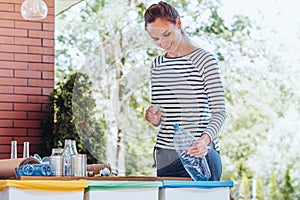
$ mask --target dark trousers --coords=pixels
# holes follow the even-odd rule
[[[157,176],[160,177],[190,177],[188,173],[186,171],[180,160],[176,151],[174,150],[165,149],[157,148],[155,154],[156,152],[156,156]],[[208,180],[213,181],[219,181],[221,177],[222,171],[222,165],[220,155],[216,150],[213,149],[209,151],[209,153],[204,157],[206,157],[211,173],[211,178]]]

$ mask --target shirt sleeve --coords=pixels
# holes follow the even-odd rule
[[[226,117],[225,101],[224,88],[221,79],[218,65],[218,61],[210,53],[203,59],[202,74],[204,82],[204,88],[206,93],[208,97],[208,103],[209,109],[211,113],[211,118],[209,123],[203,133],[209,134],[212,142],[216,140],[225,121]]]

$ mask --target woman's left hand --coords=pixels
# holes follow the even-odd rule
[[[206,134],[204,134],[198,139],[198,143],[197,144],[190,147],[187,152],[189,154],[192,156],[198,157],[202,157],[206,156],[208,152],[210,147],[209,145],[210,141],[210,137]]]

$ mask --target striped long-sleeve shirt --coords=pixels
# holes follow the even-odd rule
[[[176,123],[180,124],[182,128],[186,129],[196,137],[200,137],[204,133],[209,135],[213,143],[215,149],[219,151],[218,136],[221,128],[226,118],[224,90],[221,80],[217,61],[211,54],[199,48],[185,56],[173,58],[169,58],[164,55],[159,56],[154,59],[151,66],[151,95],[152,105],[160,105],[162,113],[162,118],[159,132],[157,136],[156,147],[170,149],[174,149],[173,138],[174,132],[173,125]]]

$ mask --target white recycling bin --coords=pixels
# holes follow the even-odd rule
[[[177,181],[163,180],[159,192],[159,200],[180,200],[184,199],[193,200],[205,199],[214,200],[230,200],[230,188],[234,186],[232,181]]]
[[[45,180],[0,180],[0,199],[3,200],[83,200],[84,194],[84,190],[88,185],[86,180],[73,180],[67,181]]]
[[[95,181],[91,180],[93,181],[88,181],[88,187],[85,189],[84,200],[97,200],[101,199],[106,200],[121,200],[119,199],[126,200],[158,200],[159,187],[162,186],[161,181],[104,181]]]

